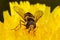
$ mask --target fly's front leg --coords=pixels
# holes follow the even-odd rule
[[[21,24],[22,26],[21,22],[26,23],[24,21],[20,20],[19,24],[13,29],[11,29],[16,31],[20,29],[18,28],[21,28]],[[19,27],[19,25],[20,25],[20,26]]]
[[[20,27],[21,29],[21,25],[24,25],[25,27],[25,22],[21,20],[20,21]],[[23,22],[24,24],[22,24]],[[21,22],[22,22],[22,23],[21,24]]]
[[[25,23],[25,22],[21,20],[20,21],[19,23],[21,23],[19,24],[20,26],[17,26],[18,28],[17,30],[19,30],[20,27],[21,29],[21,26],[22,25],[25,25]],[[21,24],[23,23],[24,23],[24,24]]]

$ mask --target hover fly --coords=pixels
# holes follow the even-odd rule
[[[21,27],[21,22],[25,23],[23,25],[26,26],[26,29],[29,29],[29,33],[31,30],[34,30],[36,28],[36,24],[40,17],[42,17],[43,13],[41,10],[37,10],[34,15],[31,13],[30,12],[25,13],[25,11],[22,8],[15,6],[13,8],[17,14],[21,16],[23,20],[20,20],[20,27]],[[18,27],[17,25],[15,29]],[[25,20],[23,21],[23,20]]]

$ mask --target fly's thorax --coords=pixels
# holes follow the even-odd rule
[[[25,18],[24,16],[25,21],[27,21],[29,17],[30,16],[26,16]]]
[[[31,17],[28,16],[24,17],[25,21],[34,20],[34,17]]]
[[[24,18],[26,22],[29,18],[33,19],[35,17],[29,12],[28,12],[24,14]]]

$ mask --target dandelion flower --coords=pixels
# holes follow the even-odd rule
[[[4,23],[0,22],[0,40],[60,40],[60,24],[59,26],[60,22],[60,13],[59,15],[60,10],[60,6],[57,6],[52,13],[51,15],[50,11],[50,7],[49,7],[44,4],[39,4],[39,3],[32,5],[34,4],[31,4],[27,1],[23,2],[21,1],[19,5],[17,2],[11,2],[9,3],[10,5],[11,17],[9,14],[8,10],[4,11],[3,10]],[[38,29],[37,27],[35,34],[36,34],[35,37],[33,33],[31,34],[27,33],[27,32],[24,26],[22,25],[21,29],[20,27],[19,30],[15,31],[10,29],[12,29],[16,27],[18,25],[19,27],[18,23],[19,24],[20,19],[23,20],[21,16],[17,15],[19,14],[17,13],[16,12],[13,8],[15,6],[17,6],[21,8],[26,12],[24,13],[29,12],[33,14],[38,10],[40,10],[44,13],[42,17],[39,19],[37,23],[36,22]]]

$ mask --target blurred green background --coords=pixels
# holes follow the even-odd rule
[[[28,1],[32,4],[41,3],[42,4],[46,4],[46,5],[51,7],[51,13],[53,11],[56,6],[60,5],[60,0],[0,0],[0,21],[4,22],[2,21],[4,21],[3,16],[3,11],[8,10],[9,10],[9,14],[11,15],[9,6],[9,2],[17,1],[19,3],[21,1]]]

